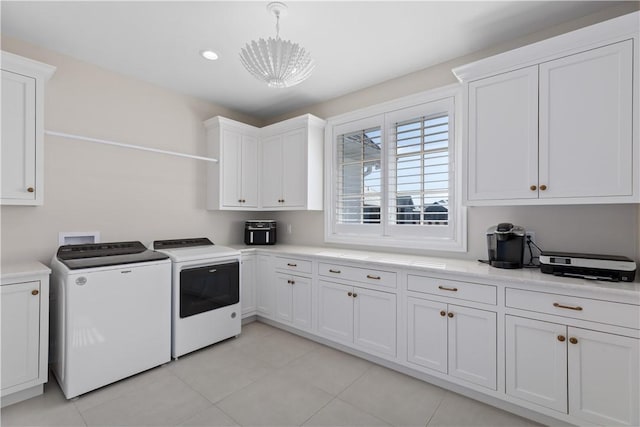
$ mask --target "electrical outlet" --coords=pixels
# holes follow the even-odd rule
[[[526,230],[526,235],[528,239],[527,241],[530,240],[534,242],[535,243],[536,241],[535,236],[535,232],[533,231]]]

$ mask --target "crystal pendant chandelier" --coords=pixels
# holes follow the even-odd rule
[[[286,4],[279,2],[268,3],[267,10],[276,17],[276,38],[254,40],[247,44],[241,50],[240,59],[245,68],[258,79],[267,83],[268,87],[284,88],[299,84],[310,76],[314,68],[315,64],[309,53],[297,44],[287,40],[282,40],[279,35],[279,25],[280,17],[286,13]]]

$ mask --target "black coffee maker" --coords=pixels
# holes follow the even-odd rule
[[[490,265],[499,268],[514,269],[523,267],[524,248],[526,237],[526,233],[523,227],[514,225],[510,223],[501,223],[496,226],[491,227],[486,231],[489,261]]]

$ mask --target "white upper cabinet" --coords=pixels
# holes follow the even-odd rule
[[[1,169],[1,184],[0,203],[7,205],[43,205],[43,173],[44,91],[45,83],[54,73],[55,67],[2,51],[2,97]]]
[[[538,178],[538,74],[537,65],[471,82],[468,89],[469,101],[469,151],[468,196],[469,200],[527,199],[537,197],[536,189]]]
[[[323,205],[323,139],[324,121],[310,115],[305,115],[300,117],[284,121],[261,129],[262,134],[261,143],[261,164],[262,168],[260,184],[261,207],[270,210],[321,210]]]
[[[640,201],[640,163],[638,135],[638,117],[632,113],[638,106],[638,70],[638,12],[631,14],[463,66],[453,70],[459,80],[465,83],[468,106],[466,157],[467,161],[466,200],[471,205],[634,203]]]
[[[323,137],[324,121],[311,115],[306,115],[262,128],[258,128],[220,117],[215,117],[205,122],[208,134],[209,154],[219,160],[218,164],[209,165],[208,200],[208,209],[251,210],[321,210],[323,198]]]
[[[211,163],[208,167],[207,208],[213,210],[255,210],[258,206],[258,128],[220,117],[215,117],[205,122],[209,155],[218,159],[218,163]]]
[[[539,185],[541,198],[595,197],[631,196],[633,179],[632,168],[632,97],[633,89],[632,78],[633,62],[632,39],[540,64],[540,121],[539,150],[540,162]]]

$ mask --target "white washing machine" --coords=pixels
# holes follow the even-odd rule
[[[172,260],[172,357],[176,359],[180,356],[201,348],[238,335],[241,331],[240,282],[240,271],[241,253],[235,249],[214,245],[208,238],[187,238],[189,239],[159,240],[153,242],[151,248],[159,252],[167,254]]]
[[[72,398],[111,383],[170,361],[171,348],[171,262],[167,255],[148,250],[141,242],[119,242],[115,243],[69,245],[61,246],[52,260],[50,331],[50,350],[52,370],[66,398]]]

